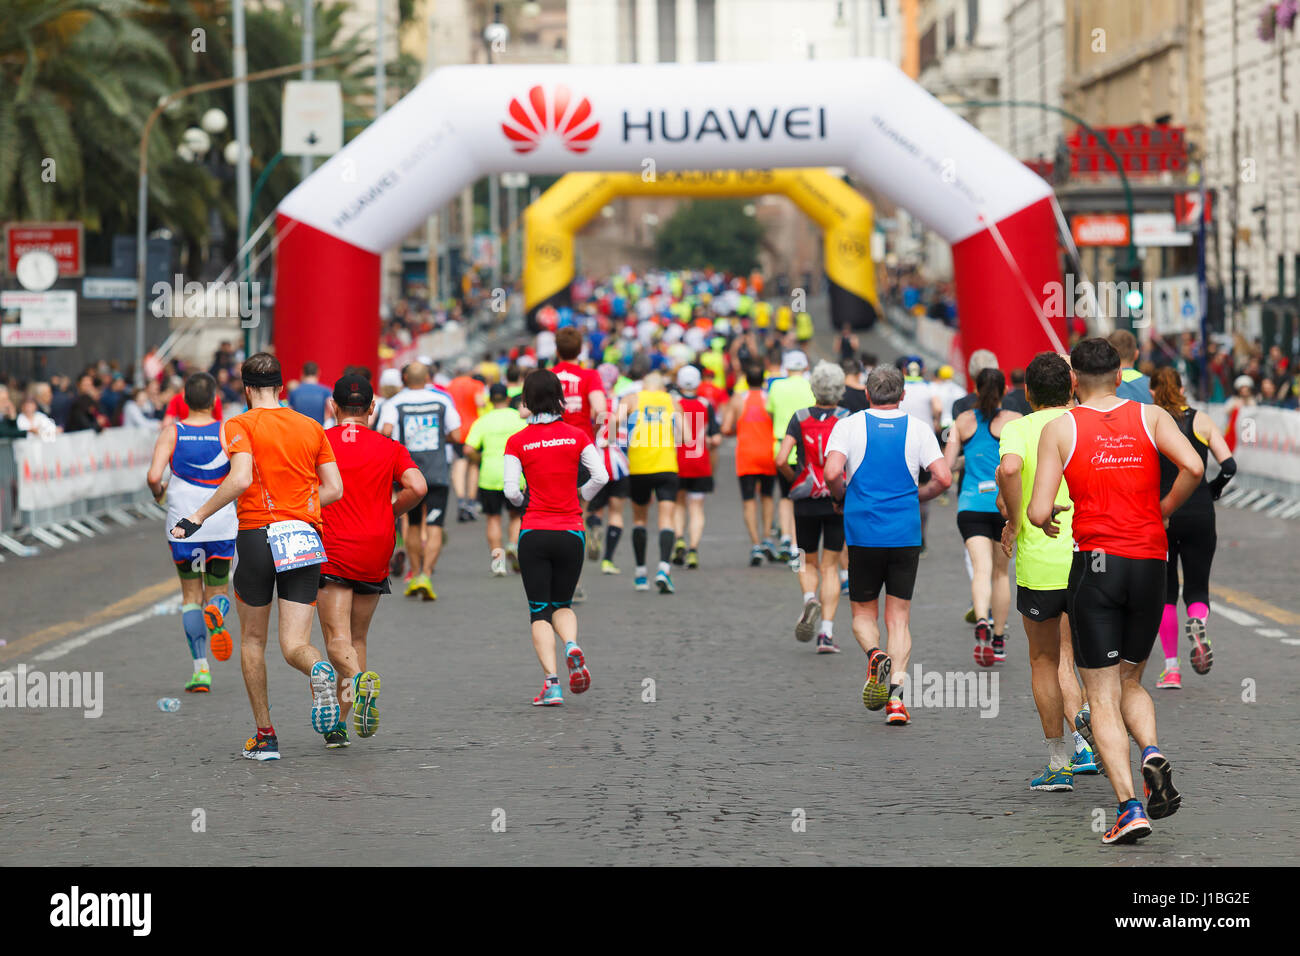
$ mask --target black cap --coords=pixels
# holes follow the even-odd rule
[[[491,401],[495,401],[507,398],[510,392],[505,384],[495,383],[490,386],[488,394]]]
[[[343,375],[335,384],[333,391],[333,398],[336,405],[350,407],[368,407],[373,400],[374,394],[372,384],[365,378],[357,373]]]

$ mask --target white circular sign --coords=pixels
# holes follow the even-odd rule
[[[54,256],[45,250],[34,250],[26,253],[20,257],[16,265],[15,274],[18,281],[27,291],[40,292],[49,289],[58,277],[58,263]]]

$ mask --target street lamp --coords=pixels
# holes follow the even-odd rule
[[[498,175],[494,174],[489,177],[489,219],[492,250],[492,259],[490,269],[490,282],[493,289],[499,285],[501,272],[500,208],[500,183]],[[486,25],[482,35],[486,47],[489,65],[494,63],[493,53],[498,50],[503,50],[509,38],[509,28],[501,21],[502,3],[495,3],[493,9],[493,21]]]

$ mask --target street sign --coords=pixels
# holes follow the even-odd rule
[[[18,262],[25,254],[35,251],[47,252],[54,257],[58,265],[58,274],[60,278],[78,277],[84,274],[83,239],[83,225],[79,222],[11,222],[4,225],[6,252],[5,266],[8,274],[13,275],[16,271]]]
[[[1204,209],[1202,209],[1201,194],[1198,190],[1175,195],[1175,217],[1179,229],[1195,231],[1199,226],[1198,217],[1208,223],[1212,221],[1212,193],[1206,192],[1205,197]]]
[[[288,156],[331,156],[343,147],[343,102],[340,84],[335,81],[290,81],[285,84],[282,103],[282,152]]]
[[[1133,240],[1135,246],[1148,246],[1163,247],[1192,245],[1193,237],[1189,232],[1181,232],[1176,229],[1174,213],[1164,212],[1155,213],[1136,213],[1133,217]]]
[[[527,187],[529,179],[528,174],[516,172],[500,173],[500,183],[503,188],[510,189],[521,189]]]
[[[1127,217],[1121,215],[1103,214],[1077,215],[1072,220],[1072,233],[1074,241],[1078,246],[1123,246],[1129,243],[1129,226]]]
[[[1161,334],[1188,332],[1200,332],[1200,314],[1198,280],[1195,275],[1156,279],[1152,283],[1152,301],[1148,304],[1154,332]]]
[[[83,279],[82,288],[82,297],[89,299],[112,300],[132,300],[137,297],[137,279],[118,278],[88,277]]]
[[[37,292],[5,291],[0,293],[0,346],[76,346],[76,293],[71,291]]]

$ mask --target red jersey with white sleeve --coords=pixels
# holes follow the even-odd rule
[[[1126,400],[1105,412],[1085,405],[1069,410],[1075,427],[1074,445],[1063,472],[1073,504],[1072,529],[1078,551],[1095,551],[1131,559],[1167,559],[1167,539],[1160,508],[1160,458],[1139,402]]]
[[[591,407],[590,396],[592,392],[603,392],[603,383],[595,369],[586,369],[573,362],[564,361],[556,364],[552,370],[559,379],[565,395],[565,409],[563,420],[567,423],[582,430],[588,437],[594,439],[595,432],[591,417]]]
[[[539,422],[535,420],[507,440],[504,461],[505,496],[516,506],[524,501],[519,481],[521,474],[527,486],[527,504],[521,523],[522,530],[555,530],[583,532],[583,516],[579,494],[589,501],[608,480],[603,458],[591,440],[583,431],[561,420]],[[579,465],[586,467],[591,477],[579,490],[578,482]]]

